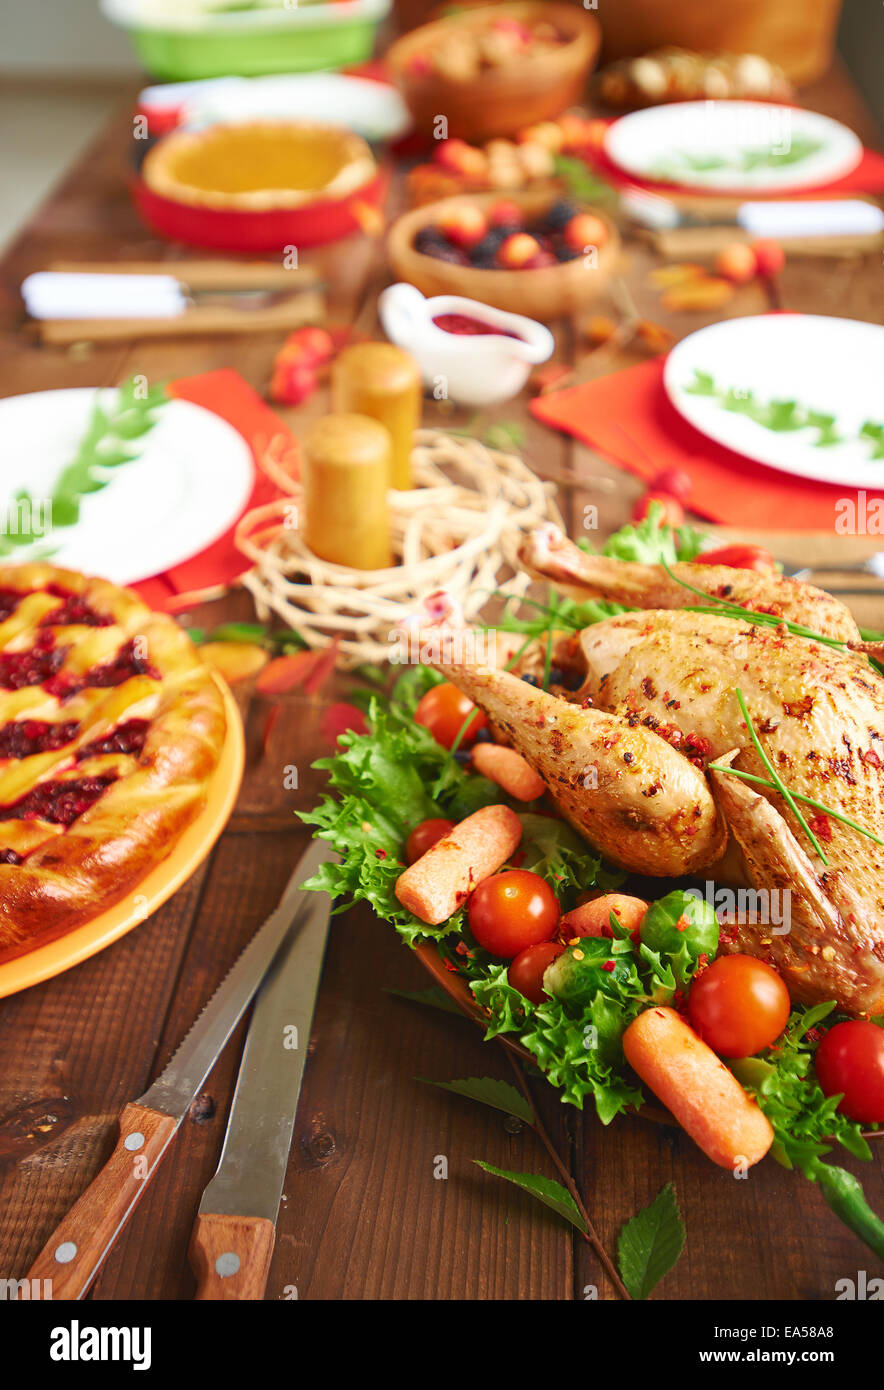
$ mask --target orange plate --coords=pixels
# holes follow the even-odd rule
[[[218,764],[210,780],[206,804],[200,815],[182,834],[171,853],[136,885],[136,891],[98,916],[61,937],[18,957],[0,964],[0,997],[5,997],[48,979],[78,964],[107,947],[140,924],[163,904],[192,874],[207,855],[224,828],[237,798],[244,768],[244,736],[238,709],[228,686],[215,674],[216,680],[223,694],[227,719],[227,732]]]

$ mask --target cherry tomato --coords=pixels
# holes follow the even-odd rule
[[[509,870],[484,879],[470,896],[468,912],[470,929],[479,945],[492,954],[504,958],[511,959],[528,947],[549,940],[555,930],[560,914],[559,904],[551,888],[538,874],[524,870]]]
[[[669,495],[683,504],[687,502],[693,490],[693,481],[689,473],[682,469],[676,468],[668,468],[661,471],[654,476],[650,484],[650,490],[655,493],[661,493]]]
[[[406,843],[406,859],[408,864],[412,864],[421,857],[435,844],[455,827],[455,822],[444,818],[431,818],[417,825],[408,836]]]
[[[867,1021],[856,1020],[837,1024],[828,1031],[819,1046],[815,1056],[816,1074],[825,1096],[844,1094],[837,1110],[860,1123],[884,1123],[884,1028]]]
[[[431,688],[421,699],[415,712],[415,722],[427,728],[439,744],[448,749],[452,747],[471,711],[476,711],[461,739],[460,747],[473,742],[477,734],[487,726],[487,717],[452,683],[442,683]]]
[[[771,553],[761,547],[745,544],[735,544],[703,552],[692,561],[696,564],[715,565],[766,572],[776,572],[776,563]]]
[[[549,997],[543,989],[542,982],[544,973],[549,964],[566,949],[560,942],[544,941],[530,946],[519,952],[512,961],[507,972],[508,983],[535,1004],[539,1004]]]
[[[694,981],[688,1000],[688,1013],[694,1029],[713,1050],[721,1056],[739,1058],[753,1055],[774,1042],[784,1029],[790,1013],[790,999],[785,984],[777,972],[764,962],[748,955],[736,954],[717,958]]]
[[[666,493],[649,490],[637,501],[632,510],[632,521],[637,522],[644,520],[650,509],[651,503],[658,502],[662,508],[661,524],[677,527],[682,525],[684,521],[684,510],[680,502],[674,497]]]

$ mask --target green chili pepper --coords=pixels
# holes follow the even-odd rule
[[[846,1170],[835,1165],[819,1164],[816,1176],[826,1202],[839,1218],[871,1249],[884,1261],[884,1223],[872,1210],[866,1201],[863,1189],[858,1179]]]

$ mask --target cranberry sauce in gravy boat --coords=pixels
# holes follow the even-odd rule
[[[396,283],[382,292],[378,302],[380,320],[389,339],[412,355],[418,363],[425,385],[433,389],[443,384],[447,397],[464,405],[485,406],[511,399],[524,387],[532,367],[546,361],[554,352],[554,339],[548,328],[530,318],[490,307],[471,299],[450,295],[425,298],[418,289],[407,283]]]

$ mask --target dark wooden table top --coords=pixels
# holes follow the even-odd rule
[[[267,1298],[424,1299],[575,1299],[616,1297],[590,1247],[546,1209],[477,1168],[473,1160],[555,1176],[536,1135],[500,1114],[416,1081],[484,1075],[513,1079],[506,1056],[468,1021],[400,999],[387,990],[422,990],[431,982],[391,929],[361,909],[334,919],[282,1204]],[[147,1088],[237,954],[275,903],[307,838],[293,814],[314,801],[319,783],[308,765],[321,752],[318,702],[287,700],[265,749],[262,741],[269,705],[243,696],[249,760],[238,805],[225,834],[188,883],[154,916],[110,949],[51,981],[0,1002],[0,1277],[19,1277],[109,1153],[122,1104]],[[709,1164],[683,1133],[637,1118],[620,1118],[608,1128],[564,1105],[544,1082],[531,1082],[538,1109],[609,1251],[622,1222],[672,1180],[688,1227],[687,1249],[657,1296],[694,1299],[832,1299],[836,1280],[866,1266],[871,1256],[829,1212],[812,1186],[769,1160],[740,1182]],[[8,252],[2,264],[3,316],[0,340],[3,394],[115,382],[136,371],[156,380],[232,365],[260,391],[266,391],[276,335],[142,342],[77,351],[42,348],[22,330],[17,288],[25,274],[53,260],[168,259],[182,250],[152,238],[131,209],[125,178],[131,115],[124,110],[64,180]],[[89,1295],[96,1299],[190,1299],[195,1288],[185,1252],[199,1197],[217,1162],[243,1036],[238,1030]],[[598,506],[604,531],[625,521],[639,485],[587,450],[531,421],[523,398],[495,412],[526,428],[526,457],[539,472],[562,483],[561,505],[575,528],[588,501]],[[782,278],[783,303],[793,309],[880,320],[883,278],[878,258],[790,262]],[[333,317],[373,331],[375,293],[386,277],[382,249],[363,238],[309,256],[329,273]],[[701,315],[663,315],[647,276],[653,255],[637,243],[629,245],[624,278],[640,311],[682,336],[707,322]],[[839,69],[801,95],[807,104],[840,118],[873,143],[876,133],[849,79]],[[188,615],[202,626],[250,614],[250,603],[242,592]],[[862,1174],[872,1205],[884,1209],[883,1145]],[[637,359],[603,351],[580,363],[584,376],[610,371]],[[765,309],[763,291],[754,285],[740,291],[726,312],[735,316]],[[572,324],[556,325],[559,357],[567,361],[578,351]],[[296,431],[327,404],[319,397],[287,417]],[[427,422],[461,423],[464,416],[427,404]],[[299,790],[285,790],[284,769],[293,763],[299,769]],[[875,622],[869,603],[860,620]]]

